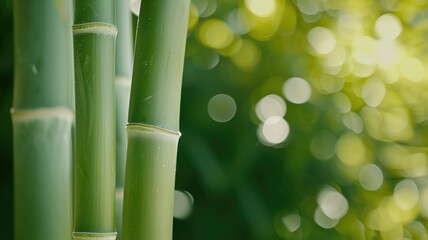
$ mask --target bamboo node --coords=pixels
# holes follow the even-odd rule
[[[115,240],[116,238],[117,233],[115,232],[104,233],[86,232],[72,232],[73,240]]]
[[[115,79],[116,86],[117,85],[125,86],[127,87],[131,87],[131,77],[123,76],[117,76]]]
[[[74,112],[71,110],[67,108],[63,107],[52,107],[48,108],[44,108],[26,109],[15,109],[13,107],[10,111],[12,118],[13,119],[17,120],[32,119],[42,118],[57,117],[72,120],[74,117]]]
[[[134,130],[146,132],[157,132],[169,135],[177,136],[180,137],[182,133],[167,129],[157,126],[147,124],[139,123],[128,123],[127,125],[127,129],[130,130]]]
[[[88,22],[90,23],[77,24],[73,25],[73,33],[74,35],[85,34],[97,34],[111,36],[116,37],[117,33],[117,29],[114,25],[106,23],[100,22]]]

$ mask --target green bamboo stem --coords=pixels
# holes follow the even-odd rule
[[[123,196],[123,190],[125,175],[125,167],[127,142],[126,127],[128,115],[129,102],[132,72],[133,50],[133,41],[131,12],[129,8],[129,0],[116,0],[116,15],[118,31],[116,49],[116,131],[116,211],[116,223],[117,239],[121,240]]]
[[[127,139],[126,134],[126,125],[128,122],[128,118],[129,96],[131,89],[131,82],[130,78],[124,77],[116,77],[116,150],[116,217],[116,224],[117,238],[118,240],[122,239],[122,226],[123,192],[123,187],[125,180],[125,167]]]
[[[116,79],[116,149],[117,147],[116,154],[116,230],[118,234],[116,239],[121,240],[122,227],[123,191],[124,182],[125,176],[125,169],[126,155],[127,143],[126,128],[128,112],[130,92],[130,88],[131,84],[130,78],[117,76]]]
[[[128,113],[130,92],[132,71],[132,66],[133,54],[131,13],[128,5],[128,0],[118,0],[116,4],[117,8],[117,18],[118,30],[116,50],[116,120],[117,150],[116,154],[117,158],[116,167],[116,188],[123,188],[124,184],[125,174],[126,146],[127,141],[126,134],[126,126],[128,118]]]
[[[72,57],[69,50],[72,46],[71,37],[71,14],[70,1],[34,1],[14,0],[14,23],[15,67],[13,108],[11,112],[13,125],[14,161],[15,239],[19,240],[34,239],[54,240],[61,239],[71,239],[72,217],[71,188],[71,128],[73,120],[73,113],[70,109],[69,87],[72,80],[71,68]]]
[[[115,160],[116,154],[115,141],[115,88],[114,84],[115,72],[115,41],[117,30],[114,24],[115,6],[113,1],[97,0],[75,0],[75,15],[73,28],[74,40],[75,72],[76,128],[76,150],[74,168],[74,220],[73,239],[115,239]]]
[[[144,0],[141,6],[138,23],[133,76],[129,111],[128,138],[128,145],[125,182],[123,217],[123,240],[130,240],[147,239],[160,240],[172,239],[172,229],[176,159],[179,134],[179,114],[180,108],[181,86],[188,18],[190,0]]]

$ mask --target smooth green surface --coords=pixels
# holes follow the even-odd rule
[[[126,128],[128,112],[130,89],[130,79],[122,78],[116,78],[116,150],[116,216],[116,230],[118,234],[116,239],[120,240],[121,239],[123,198],[123,189],[125,177],[125,167],[126,159],[127,141]]]
[[[127,140],[126,131],[126,125],[128,122],[128,115],[130,92],[132,71],[133,57],[132,25],[131,18],[131,12],[129,9],[129,0],[118,0],[116,2],[117,12],[116,10],[118,32],[116,40],[116,89],[116,131],[117,137],[116,141],[117,149],[116,159],[117,163],[116,178],[116,186],[123,188],[124,182],[126,154],[126,144]]]
[[[172,238],[172,229],[175,173],[177,148],[179,134],[172,133],[157,129],[144,127],[137,125],[130,125],[128,128],[128,135],[127,172],[125,186],[125,193],[123,215],[123,239],[155,239],[160,240]]]
[[[93,22],[101,22],[115,25],[115,1],[109,0],[75,0],[75,7],[74,24],[79,24]]]
[[[122,239],[122,231],[123,213],[123,197],[124,191],[123,187],[119,187],[121,188],[116,188],[116,226],[117,238],[115,239],[119,240]]]
[[[127,141],[126,128],[128,112],[129,101],[130,91],[130,80],[125,78],[117,78],[115,82],[116,88],[116,146],[117,150],[116,154],[117,158],[116,169],[116,187],[123,188],[124,184],[125,174],[125,169]]]
[[[139,18],[136,42],[136,46],[129,112],[128,139],[128,144],[124,196],[123,219],[123,240],[130,240],[167,240],[172,238],[172,230],[175,174],[177,149],[179,135],[179,121],[181,86],[190,0],[169,1],[165,0],[147,0],[142,2]]]
[[[70,102],[70,83],[72,79],[72,59],[71,50],[72,46],[70,1],[28,1],[16,0],[13,7],[14,13],[14,47],[15,52],[14,77],[14,91],[12,117],[13,127],[14,181],[14,206],[15,240],[36,239],[44,240],[71,239],[72,220],[71,183],[71,128],[73,120],[73,114],[66,108],[72,106]]]
[[[125,179],[126,141],[127,143],[126,130],[126,125],[128,121],[129,97],[131,89],[131,82],[133,58],[132,26],[131,17],[131,12],[129,9],[129,4],[128,0],[118,0],[116,2],[117,12],[116,10],[118,32],[116,40],[116,136],[117,134],[116,143],[117,150],[116,155],[116,187],[123,187]]]
[[[71,134],[72,113],[64,115],[60,113],[48,116],[26,117],[20,117],[19,112],[13,114],[14,133],[14,173],[15,195],[15,239],[20,240],[32,239],[37,240],[71,239],[72,216],[71,203]]]
[[[109,33],[111,26],[101,25],[97,26],[91,25],[87,32],[74,35],[74,42],[76,89],[76,143],[74,209],[74,232],[115,232],[115,220],[114,216],[115,206],[115,126],[114,73],[114,54],[115,34],[90,33],[91,27]],[[85,26],[79,26],[80,31]]]
[[[188,15],[190,0],[184,0],[168,1],[166,0],[146,0],[142,2],[139,16],[136,41],[135,55],[129,114],[129,123],[142,123],[156,126],[175,131],[179,131],[179,118],[181,90],[181,82],[183,70],[184,54],[188,20]]]
[[[129,8],[129,0],[116,0],[116,25],[118,29],[118,33],[116,41],[116,76],[131,77],[132,73],[133,57],[133,49],[134,45],[133,40],[133,33],[131,12]]]
[[[130,92],[132,71],[133,59],[133,32],[131,14],[128,0],[116,0],[116,16],[118,32],[116,40],[116,146],[117,150],[116,155],[116,222],[117,240],[122,240],[122,235],[123,189],[125,178],[125,169],[127,142],[126,125],[128,122],[128,115]]]
[[[71,24],[70,19],[71,9],[67,9],[70,4],[68,0],[52,1],[45,0],[41,1],[34,1],[14,0],[14,43],[15,47],[14,84],[14,89],[13,106],[17,109],[28,109],[32,108],[60,106],[66,107],[70,105],[69,93],[69,78],[71,59],[69,54],[71,31]]]
[[[115,72],[115,41],[117,30],[114,25],[115,21],[115,1],[104,1],[98,0],[84,1],[75,0],[75,14],[73,30],[74,34],[75,80],[76,120],[76,155],[74,167],[75,184],[74,189],[74,233],[78,235],[84,232],[95,238],[98,233],[115,234],[115,159],[116,155],[115,106],[115,88],[114,84]]]

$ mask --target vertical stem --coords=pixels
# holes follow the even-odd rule
[[[117,31],[114,25],[115,8],[114,1],[96,0],[75,0],[75,16],[73,28],[74,40],[76,108],[76,151],[74,167],[75,180],[74,191],[74,226],[73,239],[115,239],[115,158],[116,154],[115,141],[115,95],[114,87],[115,65],[115,40]]]
[[[118,234],[116,239],[121,240],[122,227],[123,197],[123,191],[125,175],[125,169],[126,155],[127,143],[126,128],[128,112],[131,82],[129,78],[122,76],[117,76],[116,79],[116,146],[117,150],[116,155],[116,230]]]
[[[127,162],[126,167],[123,219],[123,239],[128,240],[144,239],[163,240],[172,238],[173,203],[177,147],[179,136],[179,118],[182,74],[183,68],[185,44],[187,31],[188,15],[190,0],[146,0],[142,2],[138,23],[134,66],[129,113]]]
[[[123,191],[125,175],[125,168],[127,143],[126,126],[128,118],[128,113],[130,92],[132,71],[133,49],[133,41],[131,12],[129,8],[129,0],[116,0],[116,13],[118,32],[116,50],[116,132],[116,206],[116,221],[117,239],[121,240],[122,226]]]
[[[71,239],[72,216],[71,191],[71,128],[73,120],[73,113],[70,109],[69,94],[69,87],[72,80],[71,67],[72,57],[70,53],[71,45],[71,16],[70,0],[54,1],[34,1],[14,0],[14,15],[15,75],[13,108],[11,112],[13,125],[14,149],[15,239],[19,240],[34,239],[54,240],[59,239]]]

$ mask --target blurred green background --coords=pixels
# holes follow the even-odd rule
[[[190,215],[183,212],[174,222],[174,239],[428,239],[428,47],[428,2],[423,0],[192,0],[182,95],[181,120],[182,137],[180,141],[176,181],[176,189],[190,193],[194,200]],[[0,230],[2,239],[12,239],[13,213],[12,151],[11,126],[9,112],[12,97],[13,63],[12,5],[10,0],[0,2],[0,178]]]

